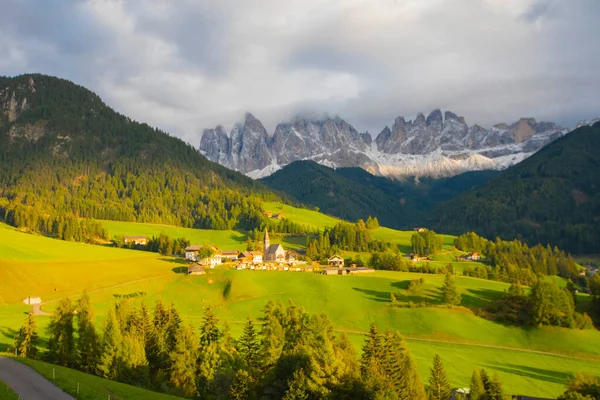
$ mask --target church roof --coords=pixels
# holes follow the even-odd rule
[[[278,250],[280,247],[282,251],[284,250],[282,245],[280,244],[273,244],[269,246],[266,252],[266,254],[275,254]]]
[[[270,240],[267,228],[265,230],[264,240],[265,242],[270,241]]]

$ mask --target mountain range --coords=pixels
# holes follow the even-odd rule
[[[351,125],[339,117],[319,119],[296,118],[289,122],[278,124],[270,136],[261,122],[251,114],[246,114],[244,122],[236,124],[228,134],[222,126],[204,130],[199,149],[207,158],[224,166],[241,172],[253,178],[261,178],[269,175],[296,160],[311,160],[331,168],[360,167],[376,175],[400,179],[410,176],[439,178],[453,176],[467,171],[490,170],[502,170],[525,159],[549,143],[571,131],[550,122],[538,122],[532,118],[523,118],[513,124],[499,123],[488,129],[475,125],[469,126],[464,119],[449,111],[442,113],[439,109],[433,111],[426,117],[421,113],[412,121],[398,116],[391,127],[386,126],[373,141],[370,133],[360,133]]]

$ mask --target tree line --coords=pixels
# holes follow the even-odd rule
[[[280,302],[268,301],[259,320],[247,319],[241,336],[237,340],[232,337],[227,325],[222,325],[210,307],[206,308],[199,329],[184,322],[173,304],[167,305],[158,299],[152,312],[143,301],[138,307],[130,300],[119,301],[107,311],[102,330],[97,329],[94,323],[95,313],[86,293],[76,303],[67,298],[60,301],[47,328],[48,348],[40,357],[46,361],[129,384],[186,397],[208,399],[354,399],[447,400],[453,392],[444,369],[442,357],[435,355],[426,386],[421,377],[415,361],[403,338],[398,332],[380,332],[374,322],[367,333],[360,357],[345,334],[336,334],[330,320],[323,314],[310,314],[290,302],[286,307]],[[474,370],[471,378],[469,399],[488,400],[504,399],[506,395],[498,378],[484,370]],[[38,336],[32,311],[14,340],[18,356],[38,358]],[[597,379],[582,374],[575,374],[562,399],[585,399],[578,394],[598,393],[599,387]],[[455,392],[455,398],[461,399],[461,393]]]
[[[518,282],[531,287],[537,280],[537,275],[557,276],[580,280],[579,270],[576,263],[570,255],[556,247],[538,245],[531,247],[519,240],[505,241],[498,238],[494,241],[483,238],[472,232],[458,236],[454,243],[456,248],[463,251],[480,252],[485,258],[491,268],[480,266],[472,268],[465,268],[465,275],[507,282]]]

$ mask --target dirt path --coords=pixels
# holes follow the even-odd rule
[[[404,336],[404,339],[408,341],[416,341],[436,343],[449,344],[460,346],[478,347],[496,349],[529,353],[565,358],[587,361],[600,362],[600,359],[596,358],[590,358],[566,355],[564,354],[541,351],[521,348],[509,347],[494,345],[483,344],[442,340],[421,338],[408,337]],[[366,335],[368,332],[353,330],[336,329],[337,332]]]
[[[68,395],[55,385],[31,368],[17,361],[4,357],[0,357],[0,380],[6,384],[18,395],[23,399],[50,400],[75,400],[72,396]]]

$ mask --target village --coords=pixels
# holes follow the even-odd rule
[[[221,265],[227,265],[238,270],[275,271],[307,272],[320,273],[327,275],[343,275],[373,273],[375,269],[364,267],[358,267],[353,264],[345,266],[343,257],[336,255],[329,258],[325,267],[317,262],[310,263],[300,260],[299,254],[291,250],[287,250],[280,244],[271,244],[268,230],[265,228],[263,251],[243,251],[219,249],[216,245],[191,245],[185,248],[185,260],[192,262],[188,267],[188,275],[198,275],[206,273],[206,269],[212,269]],[[206,256],[207,252],[211,255]]]

